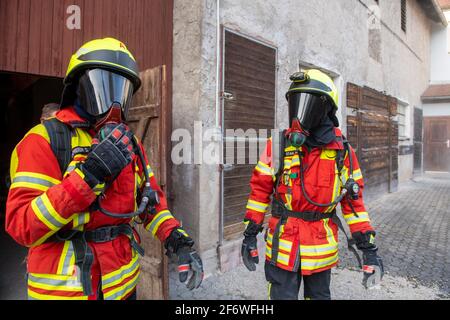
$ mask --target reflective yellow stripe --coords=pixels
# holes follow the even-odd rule
[[[283,252],[278,252],[277,258],[277,262],[287,266],[288,264],[289,266],[289,255],[287,254],[281,253]],[[267,246],[266,247],[266,255],[268,259],[271,259],[272,255],[271,248]]]
[[[330,257],[325,258],[321,259],[301,259],[301,269],[306,270],[313,270],[323,268],[331,265],[337,262],[338,260],[338,253],[336,253],[336,254]]]
[[[74,171],[83,179],[85,178],[85,174],[78,168],[75,168]]]
[[[148,230],[155,236],[156,233],[160,225],[165,221],[170,219],[174,219],[174,218],[170,212],[169,210],[163,210],[155,215],[155,216],[151,223],[147,226],[147,230]]]
[[[290,164],[290,168],[289,169],[293,167],[301,165],[300,164],[300,160],[298,154],[295,154],[292,158],[292,160]]]
[[[17,146],[21,144],[30,134],[36,134],[40,136],[45,139],[49,144],[50,142],[49,136],[45,127],[43,124],[38,124],[27,132],[26,134],[13,150],[10,163],[10,176],[11,180],[14,180],[16,173],[17,167],[18,169],[19,160],[17,150]]]
[[[73,218],[73,226],[74,228],[87,224],[90,220],[90,213],[88,212],[84,212],[86,213],[79,213],[74,215]]]
[[[260,161],[259,161],[254,169],[264,175],[268,175],[272,176],[274,173],[273,174],[273,169],[266,164]]]
[[[326,255],[330,254],[335,253],[338,251],[338,247],[337,243],[332,245],[331,244],[321,245],[313,246],[315,245],[309,246],[300,245],[300,256],[305,256],[309,257],[316,256]]]
[[[41,300],[88,300],[88,296],[70,296],[72,297],[65,296],[49,295],[45,294],[41,294],[33,291],[29,288],[28,289],[28,299],[31,300],[36,300],[34,299]]]
[[[279,239],[279,247],[285,251],[290,252],[292,248],[293,243],[290,241],[283,239]],[[271,233],[268,233],[267,242],[268,243],[272,246],[273,236]]]
[[[344,218],[347,224],[350,225],[357,223],[364,222],[370,222],[369,216],[367,212],[357,212],[358,217],[352,213],[348,214],[344,214]]]
[[[51,187],[55,185],[60,183],[60,180],[54,178],[46,175],[37,173],[29,172],[17,172],[15,175],[11,185],[11,189],[16,188],[23,187],[40,190],[45,192]]]
[[[363,178],[362,174],[361,169],[357,169],[353,171],[353,178],[355,181],[359,181],[359,180],[363,179]],[[345,167],[342,170],[342,182],[345,186],[345,184],[349,177],[349,169]]]
[[[358,170],[354,170],[353,175],[353,179],[356,181],[361,180],[363,178],[362,173],[360,169],[356,169]]]
[[[50,139],[47,131],[44,125],[42,124],[38,124],[29,131],[28,132],[24,137],[22,140],[23,141],[28,135],[32,134],[36,134],[40,136],[45,139],[48,143],[50,143]]]
[[[290,169],[291,165],[291,161],[292,163],[291,159],[293,158],[289,157],[285,157],[284,160],[284,168],[282,169],[286,170]]]
[[[154,172],[153,171],[149,165],[146,166],[149,173],[150,178],[154,176]]]
[[[11,184],[10,189],[20,188],[22,188],[20,187],[33,189],[45,192],[46,191],[49,189],[49,186],[45,186],[41,184],[32,183],[28,182],[15,182]]]
[[[58,184],[62,181],[47,175],[39,173],[31,172],[17,172],[14,178],[21,177],[29,177],[41,179],[49,182],[53,184],[53,185]]]
[[[43,203],[45,207],[54,219],[63,225],[67,224],[72,219],[66,219],[61,216],[54,208],[49,199],[46,193],[44,193],[41,197]]]
[[[77,164],[80,161],[71,161],[68,166],[64,174],[64,177],[74,170],[75,169]]]
[[[247,209],[256,211],[261,213],[265,213],[269,205],[270,204],[260,202],[253,200],[249,199],[246,207]]]
[[[39,245],[43,243],[50,237],[55,233],[57,232],[53,230],[50,231],[40,238],[35,242],[30,245],[29,247],[34,247]]]
[[[41,221],[51,230],[55,231],[59,229],[68,223],[71,219],[65,219],[58,214],[49,201],[48,197],[45,193],[40,196],[36,198],[31,202],[32,208],[34,212],[39,219]]]
[[[104,293],[104,296],[105,300],[119,300],[126,296],[128,294],[135,288],[139,278],[140,272],[138,272],[132,279],[122,286],[119,287],[106,293]]]
[[[135,182],[136,180],[135,188],[135,192],[142,187],[143,183],[145,180],[141,178],[137,172],[135,172]]]
[[[185,236],[188,237],[189,237],[189,236],[186,231],[180,228],[176,229]]]
[[[57,273],[63,275],[72,275],[75,267],[75,254],[72,242],[70,241],[65,241],[64,244],[63,251],[60,258],[58,265]]]
[[[47,219],[41,212],[36,203],[40,197],[38,197],[31,202],[31,204],[33,211],[39,220],[47,226],[50,230],[55,231],[59,230],[61,228],[47,220]]]
[[[59,260],[57,271],[58,274],[62,274],[63,273],[63,269],[65,262],[65,261],[67,257],[67,252],[71,243],[71,241],[65,241],[64,243],[63,250],[61,254],[61,256]]]
[[[92,189],[93,191],[97,196],[101,194],[102,193],[103,193],[105,187],[105,183],[100,183],[96,185],[95,185],[93,189]]]
[[[56,278],[51,275],[43,275],[30,273],[28,276],[28,285],[35,288],[43,289],[51,291],[62,291],[79,292],[83,292],[82,285],[76,276],[68,276],[64,278]]]
[[[136,254],[131,261],[127,265],[123,266],[119,269],[102,277],[102,285],[103,289],[106,289],[114,286],[120,283],[126,278],[132,275],[139,267],[138,259],[138,255]]]
[[[330,202],[334,202],[335,200],[339,195],[341,188],[341,182],[339,178],[339,172],[338,172],[336,163],[334,164],[335,170],[334,181],[332,198]],[[334,208],[338,205],[334,205],[329,207],[325,210],[325,213],[328,213],[334,210]]]
[[[289,146],[285,148],[284,151],[286,152],[295,151],[296,149],[297,148],[293,146]],[[298,149],[301,150],[301,149],[302,148]]]
[[[323,224],[325,229],[327,233],[327,239],[330,244],[337,244],[337,243],[333,235],[333,232],[329,226],[329,218],[325,219],[323,219]]]
[[[292,198],[293,200],[292,193],[291,195],[288,191],[287,193],[285,193],[286,202],[285,205],[288,210],[292,210]],[[290,177],[288,180],[288,186],[292,188],[293,184],[293,181]],[[289,175],[291,172],[292,171],[289,171]],[[291,168],[293,165],[292,163]]]

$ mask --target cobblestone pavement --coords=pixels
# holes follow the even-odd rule
[[[435,299],[450,298],[450,174],[430,174],[401,184],[398,192],[385,195],[378,199],[366,204],[373,224],[377,231],[377,242],[380,256],[384,259],[386,275],[379,289],[364,290],[360,283],[362,276],[355,268],[356,260],[344,247],[345,243],[341,232],[340,237],[340,263],[339,268],[334,269],[331,288],[333,299]],[[256,272],[250,273],[242,265],[227,273],[214,275],[206,279],[199,290],[189,291],[178,280],[175,265],[171,262],[170,283],[170,299],[267,299],[267,292],[262,263],[258,267]]]

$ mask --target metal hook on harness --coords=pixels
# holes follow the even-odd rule
[[[100,197],[97,198],[96,203],[96,208],[104,214],[111,217],[120,219],[127,218],[131,218],[137,216],[141,214],[145,211],[148,206],[153,207],[160,203],[159,197],[156,191],[151,188],[150,179],[150,174],[147,167],[146,163],[145,158],[139,145],[137,141],[136,137],[133,136],[133,141],[132,141],[134,145],[143,168],[145,183],[142,195],[141,201],[136,211],[127,213],[117,213],[111,212],[105,209],[101,206],[101,202]]]

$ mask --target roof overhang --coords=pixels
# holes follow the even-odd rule
[[[422,95],[421,98],[422,102],[427,103],[436,103],[449,102],[450,100],[450,83],[444,83],[440,84],[433,84],[429,85],[429,86]]]
[[[447,20],[444,14],[438,1],[439,0],[418,0],[419,3],[429,18],[434,21],[434,22],[443,24],[445,26],[449,25],[448,24]]]

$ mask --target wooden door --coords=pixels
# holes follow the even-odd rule
[[[134,97],[133,106],[130,110],[128,120],[131,128],[136,135],[142,142],[146,151],[150,164],[161,187],[166,193],[168,188],[167,177],[170,144],[168,142],[168,135],[170,124],[170,113],[168,109],[166,87],[166,70],[165,66],[161,66],[139,73],[142,81],[142,86]],[[163,247],[160,241],[153,238],[154,237],[140,225],[139,230],[142,241],[142,245],[145,250],[145,256],[141,258],[141,277],[138,286],[138,299],[168,299],[168,274],[167,259],[164,253]]]
[[[275,92],[276,70],[276,49],[225,29],[224,38],[224,85],[223,126],[225,135],[228,129],[254,130],[256,134],[260,133],[259,129],[267,129],[269,135],[275,124]],[[249,184],[252,172],[256,164],[249,161],[249,140],[258,141],[263,147],[267,141],[267,137],[260,138],[259,135],[253,138],[249,136],[237,139],[233,137],[224,136],[224,155],[226,160],[223,172],[223,205],[222,209],[224,238],[228,240],[242,234],[244,226],[242,223],[250,190]],[[245,152],[245,157],[239,157],[239,150]],[[232,151],[234,156],[231,160],[227,155]],[[231,140],[233,147],[228,144]]]
[[[425,143],[424,148],[425,170],[432,171],[450,172],[450,117],[424,117],[425,131]]]
[[[369,194],[369,197],[380,193],[396,191],[398,184],[398,122],[393,120],[397,112],[397,99],[367,87],[361,87],[348,82],[347,89],[347,106],[352,109],[352,113],[347,118],[347,137],[353,148],[355,148],[364,178],[365,188],[365,194]]]

